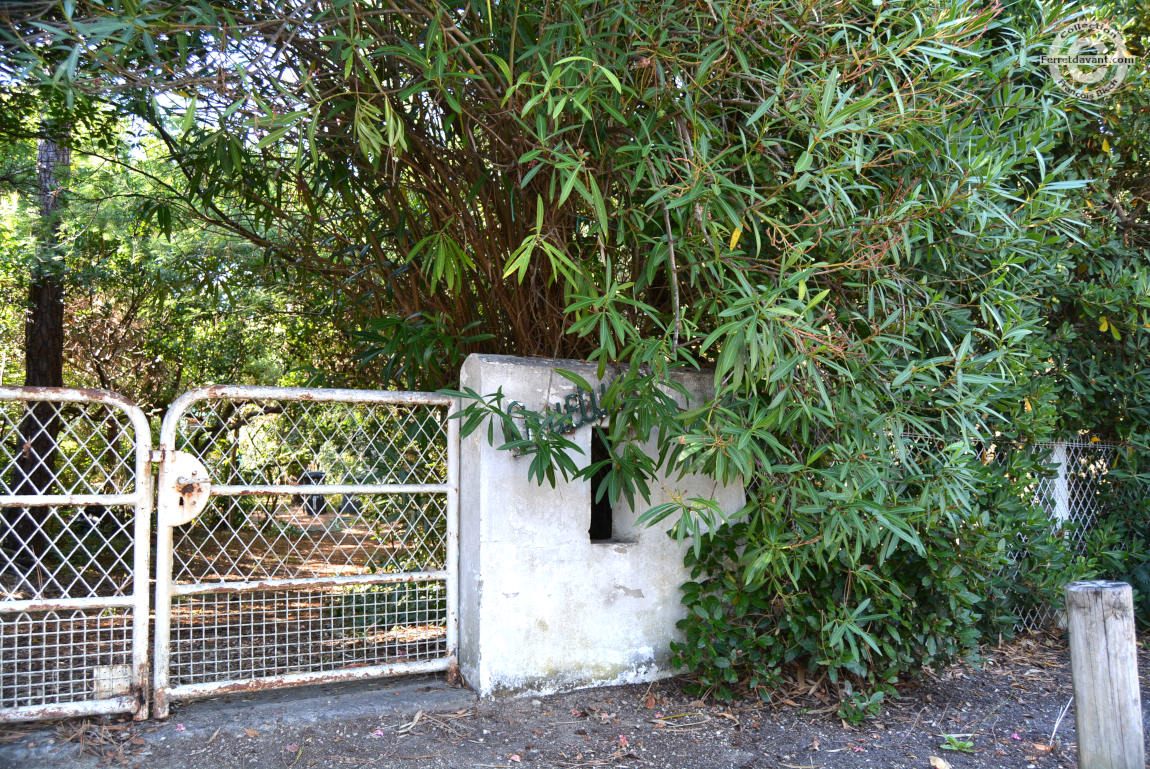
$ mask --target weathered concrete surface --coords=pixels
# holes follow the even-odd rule
[[[635,518],[649,507],[671,500],[672,494],[715,499],[728,515],[744,504],[742,485],[723,487],[706,477],[663,474],[652,483],[649,504],[637,499],[634,511],[621,499],[614,511],[614,540],[591,543],[588,533],[591,505],[591,482],[582,480],[540,486],[527,479],[527,459],[489,446],[485,427],[461,441],[460,582],[460,666],[467,683],[483,696],[507,692],[553,692],[597,685],[654,680],[673,673],[668,664],[670,642],[678,637],[675,624],[683,615],[678,587],[689,578],[682,562],[684,548],[665,534],[673,519],[660,528],[635,527]],[[506,398],[538,412],[577,390],[573,383],[553,372],[556,367],[576,372],[597,388],[595,366],[578,361],[471,355],[462,368],[460,384],[487,396],[501,388]],[[592,427],[586,426],[567,436],[585,453],[573,457],[581,466],[589,462]],[[681,379],[696,400],[711,386],[709,374]]]
[[[472,706],[476,699],[475,692],[448,685],[439,677],[427,675],[392,679],[298,687],[193,702],[173,704],[171,717],[166,720],[139,724],[149,746],[161,743],[186,744],[188,751],[202,752],[216,738],[245,737],[249,730],[260,733],[388,715],[413,715],[418,712],[442,712]],[[59,741],[49,724],[43,729],[17,742],[0,746],[0,769],[94,769],[108,764],[95,756],[83,753],[78,745]],[[133,763],[151,769],[176,769],[185,765],[182,760],[160,762],[148,757],[149,750],[146,746]]]

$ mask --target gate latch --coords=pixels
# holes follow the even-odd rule
[[[159,472],[157,501],[159,523],[174,526],[185,525],[193,521],[206,505],[210,495],[211,485],[208,473],[203,464],[194,455],[180,451],[165,451]]]

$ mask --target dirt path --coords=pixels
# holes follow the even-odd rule
[[[1065,639],[1027,638],[989,652],[980,669],[957,666],[903,688],[901,698],[888,706],[881,717],[855,728],[835,719],[833,706],[793,686],[765,705],[713,703],[684,694],[680,680],[578,691],[570,694],[478,702],[431,679],[422,688],[443,698],[413,710],[397,706],[388,712],[349,712],[333,700],[309,700],[302,720],[274,703],[235,703],[222,721],[206,717],[196,704],[175,710],[167,723],[65,722],[51,732],[26,728],[7,731],[0,753],[0,767],[52,767],[119,766],[149,769],[299,769],[322,768],[375,769],[513,767],[521,766],[698,769],[842,769],[857,767],[1052,769],[1076,767],[1074,722]],[[1144,712],[1150,715],[1150,654],[1141,649]],[[386,696],[377,685],[366,694],[377,706]],[[76,758],[78,746],[90,756],[82,762]]]

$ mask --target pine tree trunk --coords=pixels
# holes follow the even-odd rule
[[[63,203],[64,187],[61,180],[69,171],[70,151],[67,145],[68,132],[62,131],[41,140],[37,157],[40,234],[38,257],[31,276],[25,322],[25,386],[58,387],[63,386],[64,306],[63,263],[58,257],[59,216]],[[52,403],[29,403],[19,426],[20,441],[14,477],[10,486],[17,495],[51,493],[56,470],[57,439],[60,429],[60,420]],[[5,508],[6,527],[5,548],[7,557],[23,566],[37,563],[45,551],[46,540],[41,525],[46,517],[47,508]]]

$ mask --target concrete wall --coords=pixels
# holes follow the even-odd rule
[[[633,520],[649,506],[638,498],[632,511],[622,499],[615,505],[612,541],[590,542],[591,483],[585,480],[539,485],[527,479],[528,460],[488,445],[486,426],[462,440],[460,472],[460,669],[468,683],[483,696],[514,692],[550,692],[602,684],[647,681],[671,674],[668,645],[677,635],[675,624],[683,615],[678,587],[690,577],[682,565],[683,548],[665,534],[672,520],[657,528],[636,527]],[[526,408],[539,411],[576,391],[575,385],[552,371],[555,367],[575,371],[596,386],[595,367],[578,361],[471,355],[461,371],[461,384],[487,396],[501,387],[507,401],[521,401]],[[744,501],[742,487],[719,487],[706,477],[659,478],[652,484],[650,506],[669,500],[671,492],[716,499],[728,514],[740,509]],[[585,453],[575,457],[580,466],[589,462],[592,427],[585,426],[568,435]],[[710,375],[686,377],[683,382],[696,397],[710,388]]]

